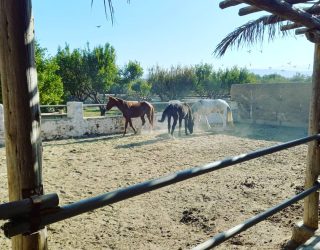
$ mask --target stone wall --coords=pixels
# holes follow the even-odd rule
[[[308,127],[309,111],[309,105],[311,94],[311,84],[293,83],[289,83],[287,84],[240,84],[232,85],[231,92],[231,98],[234,103],[233,108],[236,114],[236,119],[240,122],[244,122],[273,125],[279,125],[295,127]]]

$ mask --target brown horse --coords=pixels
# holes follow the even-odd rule
[[[137,133],[135,129],[132,124],[131,118],[133,118],[140,117],[142,121],[142,127],[145,123],[145,120],[144,115],[147,115],[147,117],[152,127],[153,126],[154,108],[149,102],[144,101],[140,102],[136,101],[128,101],[118,98],[110,96],[109,95],[109,100],[107,104],[106,109],[109,110],[113,107],[115,106],[122,112],[125,119],[125,129],[123,135],[123,137],[126,133],[128,122],[136,135],[136,133]]]

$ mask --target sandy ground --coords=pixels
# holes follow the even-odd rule
[[[49,249],[189,249],[220,232],[228,229],[292,196],[301,190],[303,185],[307,148],[306,144],[297,147],[204,175],[145,194],[60,222],[48,226]],[[301,137],[307,135],[304,130],[262,126],[248,127],[238,125],[234,130],[227,132],[197,132],[191,136],[171,138],[163,131],[156,131],[147,134],[135,135],[130,134],[124,138],[119,135],[43,142],[43,151],[44,185],[46,193],[57,192],[60,198],[60,206],[77,200],[93,196],[178,171],[277,144],[281,142]],[[217,249],[281,249],[285,242],[290,239],[293,224],[302,219],[302,203],[300,202],[220,245]],[[5,149],[0,147],[0,202],[7,202],[7,186],[5,156]],[[10,241],[1,235],[0,240],[1,249],[10,249]]]

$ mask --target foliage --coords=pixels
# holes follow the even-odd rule
[[[48,105],[53,104],[57,104],[61,102],[63,94],[63,85],[60,77],[57,73],[59,69],[59,67],[55,59],[46,56],[46,49],[41,47],[36,41],[35,46],[35,57],[37,69],[38,81],[38,85],[40,97],[40,103]]]
[[[143,69],[139,62],[135,61],[129,61],[128,64],[125,65],[123,69],[120,70],[120,74],[124,82],[128,83],[132,81],[136,80],[142,77],[143,73]]]
[[[291,82],[304,83],[310,83],[312,82],[312,78],[311,76],[307,76],[300,73],[297,73],[292,77],[290,79]]]
[[[128,92],[129,90],[129,95],[135,97],[140,100],[147,100],[151,99],[151,93],[152,85],[145,80],[143,79],[138,79],[136,80],[131,82],[129,85]]]
[[[111,88],[116,78],[118,70],[115,61],[116,56],[114,48],[108,43],[103,46],[98,46],[91,50],[88,43],[86,49],[82,50],[78,49],[71,51],[67,44],[64,49],[59,48],[56,58],[60,67],[59,73],[63,81],[66,95],[65,96],[65,100],[76,100],[84,102],[89,98],[96,103],[101,103],[106,100],[101,99],[101,94],[104,96]]]
[[[135,61],[129,61],[123,68],[118,71],[117,79],[115,83],[111,86],[110,93],[115,94],[123,94],[134,95],[139,94],[135,91],[133,93],[131,88],[135,81],[139,80],[143,80],[141,78],[143,74],[143,69],[139,62]]]
[[[177,67],[172,66],[169,70],[161,68],[158,66],[149,69],[148,83],[149,81],[152,85],[152,93],[157,94],[163,100],[170,100],[177,99],[181,97],[185,96],[194,90],[196,79],[193,67],[187,67],[175,66]]]
[[[250,45],[254,44],[259,41],[262,43],[267,32],[268,36],[268,40],[270,41],[275,39],[278,35],[286,36],[291,33],[288,31],[280,31],[281,26],[285,20],[277,15],[266,15],[254,20],[246,23],[238,27],[232,32],[227,35],[216,47],[214,53],[219,57],[223,56],[228,48],[236,47],[236,49],[245,44]]]
[[[289,78],[283,76],[278,74],[272,74],[260,76],[259,75],[255,75],[256,78],[258,83],[311,83],[311,76],[307,76],[300,73],[296,73],[295,75]]]
[[[215,81],[214,83],[212,78],[213,74],[213,69],[212,65],[208,64],[199,64],[195,66],[196,84],[195,89],[196,93],[202,97],[206,96],[211,97],[213,91],[214,93],[217,85]]]
[[[210,76],[209,81],[206,82],[204,86],[206,97],[213,98],[217,98],[220,96],[229,95],[230,93],[231,86],[234,84],[255,83],[256,81],[254,74],[250,73],[247,69],[243,68],[239,68],[235,66],[234,68],[228,69],[228,68],[224,70],[220,69],[217,71],[213,71],[211,75]]]
[[[59,66],[58,74],[59,74],[62,80],[64,88],[64,101],[75,100],[84,102],[88,97],[87,93],[84,91],[86,82],[86,77],[84,64],[82,56],[80,49],[75,49],[71,52],[69,45],[66,44],[64,48],[59,47],[57,54],[55,58]]]
[[[228,95],[232,84],[255,83],[256,81],[255,75],[251,73],[246,69],[240,69],[236,67],[224,70],[220,69],[217,71],[213,70],[213,66],[209,64],[199,64],[192,67],[185,67],[183,68],[178,66],[177,68],[172,67],[170,71],[162,69],[158,66],[151,69],[149,73],[149,80],[152,84],[152,92],[158,95],[163,100],[170,100],[174,99],[195,93],[201,97],[214,98],[224,95]]]
[[[114,48],[110,44],[106,43],[104,47],[100,46],[96,47],[91,51],[88,44],[87,49],[83,53],[83,60],[85,69],[86,77],[87,84],[84,90],[87,94],[90,99],[95,103],[101,103],[105,102],[105,98],[101,99],[100,94],[104,95],[110,90],[113,83],[116,78],[118,71],[115,61],[116,56]]]

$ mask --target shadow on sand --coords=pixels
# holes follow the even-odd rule
[[[100,141],[104,141],[108,140],[119,139],[123,138],[122,133],[121,134],[119,133],[120,134],[104,135],[94,135],[79,137],[64,139],[66,138],[59,139],[55,139],[43,141],[45,142],[44,147],[46,146],[61,145],[59,146],[68,145],[82,143],[92,143]],[[135,136],[133,134],[131,135],[126,135],[126,137],[133,136]],[[49,143],[52,141],[54,141],[54,143]],[[61,143],[58,142],[61,141]],[[66,141],[67,139],[67,143]]]
[[[122,145],[119,145],[115,147],[116,149],[123,148],[131,148],[136,147],[143,146],[156,143],[165,140],[170,139],[170,137],[169,135],[164,133],[165,134],[162,134],[156,135],[154,139],[147,140],[138,142],[130,143]]]
[[[230,128],[225,131],[218,132],[216,133],[221,133],[234,136],[258,140],[277,141],[281,142],[285,142],[308,136],[307,128],[299,128],[280,126],[266,125],[250,124],[246,124],[236,123],[234,128]]]
[[[142,146],[151,144],[159,142],[164,140],[177,139],[177,140],[192,137],[200,137],[208,135],[222,134],[251,139],[260,140],[274,141],[285,142],[293,140],[304,137],[308,135],[307,128],[296,128],[281,126],[264,125],[252,124],[248,124],[236,123],[235,126],[224,131],[214,128],[210,130],[201,131],[197,130],[194,134],[186,136],[183,132],[181,136],[175,133],[174,137],[172,137],[165,132],[157,135],[153,138],[148,140],[137,142],[130,143],[116,146],[115,148],[129,148]],[[124,138],[122,134],[104,135],[95,135],[76,138],[70,139],[61,139],[61,143],[57,142],[59,139],[55,140],[54,144],[49,141],[45,141],[44,146],[60,145],[60,146],[73,144],[84,143],[92,143],[100,141],[112,140],[116,139],[119,140],[124,139],[130,137],[134,138],[137,135],[131,134],[127,134]]]

